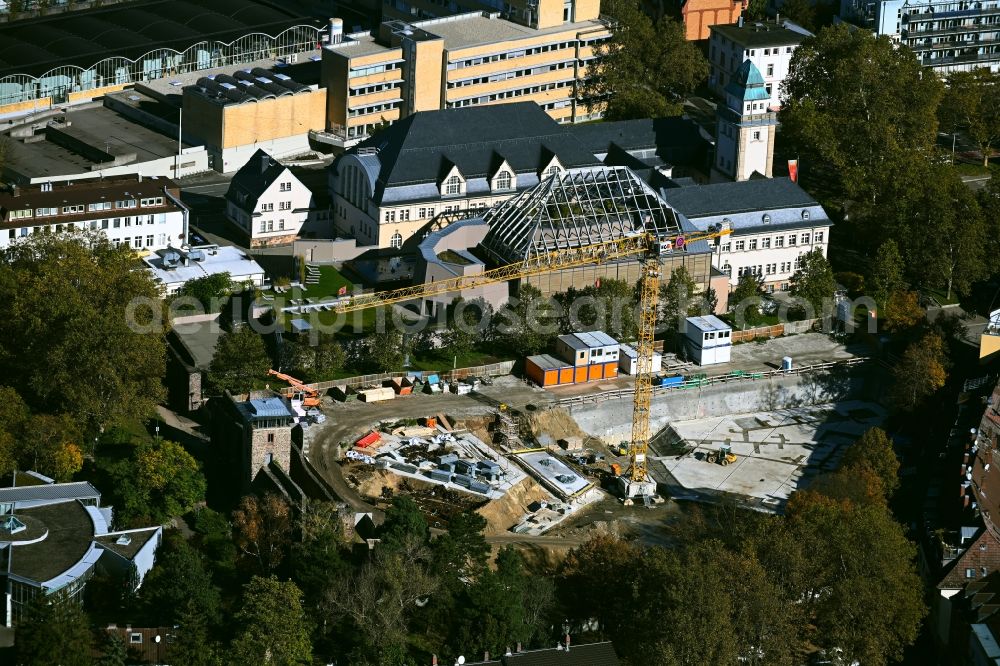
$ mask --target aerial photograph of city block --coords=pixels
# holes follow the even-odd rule
[[[26,666],[1000,666],[1000,177],[1000,5],[994,0],[0,0],[0,665]]]

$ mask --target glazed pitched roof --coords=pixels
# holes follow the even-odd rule
[[[558,249],[582,246],[646,232],[661,236],[674,236],[680,234],[684,228],[674,211],[662,201],[652,189],[629,169],[621,167],[598,167],[572,170],[547,178],[536,186],[490,209],[482,218],[491,226],[483,242],[484,249],[500,263],[514,263],[531,259]],[[698,252],[701,248],[689,248],[687,252]]]

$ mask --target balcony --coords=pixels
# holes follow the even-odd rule
[[[992,23],[990,24],[968,24],[949,27],[941,27],[919,28],[904,27],[902,31],[903,38],[920,38],[952,35],[959,34],[972,34],[986,32],[1000,32],[1000,23]]]

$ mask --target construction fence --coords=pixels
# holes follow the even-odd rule
[[[307,384],[310,388],[318,390],[326,390],[335,386],[344,387],[353,387],[368,386],[396,378],[417,376],[424,377],[437,374],[444,381],[458,380],[473,377],[499,376],[511,374],[516,361],[505,361],[500,363],[441,371],[428,370],[418,371],[404,371],[364,375]]]
[[[735,371],[727,374],[714,376],[693,375],[678,383],[653,387],[654,393],[691,389],[720,384],[753,381],[822,372],[838,368],[847,368],[863,364],[871,359],[864,357],[858,357],[844,360],[824,362],[796,367],[789,370],[778,369],[762,372]],[[634,394],[634,387],[617,390],[562,398],[556,402],[561,406],[601,402],[612,399],[631,398]]]
[[[805,320],[741,330],[734,329],[732,332],[732,342],[735,343],[745,342],[759,338],[767,339],[787,335],[802,333],[810,331],[817,322],[822,321],[819,319],[808,319]]]

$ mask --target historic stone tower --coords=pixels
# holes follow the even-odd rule
[[[765,82],[759,70],[750,60],[746,60],[725,88],[726,100],[717,106],[717,138],[713,180],[748,180],[754,172],[768,177],[772,176],[773,157],[777,114],[768,108],[770,96],[765,87]]]

